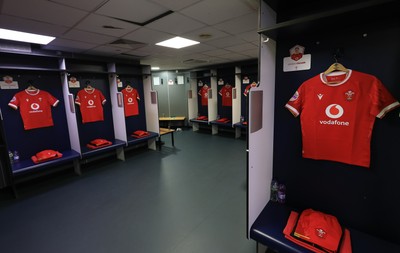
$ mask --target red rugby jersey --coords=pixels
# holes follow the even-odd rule
[[[103,105],[106,101],[105,97],[100,90],[92,88],[90,89],[84,88],[78,92],[75,101],[76,104],[80,106],[80,109],[82,117],[82,123],[85,123],[99,121],[104,121],[103,109]]]
[[[124,99],[124,112],[126,117],[131,116],[138,115],[139,113],[138,99],[139,101],[140,99],[140,97],[138,91],[134,88],[130,87],[126,87],[121,91],[123,95]]]
[[[370,141],[375,118],[382,118],[386,113],[400,105],[378,79],[374,76],[349,69],[348,74],[341,72],[334,72],[327,76],[322,73],[304,82],[285,106],[295,116],[300,115],[302,134],[302,155],[306,158],[336,161],[366,167],[370,167]]]
[[[24,129],[26,130],[45,127],[52,126],[54,125],[52,115],[51,106],[55,107],[60,101],[54,97],[48,92],[37,89],[38,90],[24,90],[16,93],[8,105],[13,108],[16,109],[20,108],[20,113],[23,121]]]
[[[234,88],[230,85],[225,85],[220,89],[219,93],[222,97],[222,106],[232,106],[232,88]]]
[[[203,85],[201,89],[200,89],[198,93],[201,97],[201,105],[203,106],[207,106],[208,104],[208,90],[210,89],[207,85]]]

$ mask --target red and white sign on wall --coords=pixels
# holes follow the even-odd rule
[[[294,71],[309,70],[311,67],[311,54],[304,54],[305,50],[305,47],[298,45],[293,46],[289,51],[290,53],[290,57],[285,57],[283,61],[283,71],[286,72]]]

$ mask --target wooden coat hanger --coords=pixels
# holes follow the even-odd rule
[[[93,88],[90,83],[91,83],[89,80],[87,81],[86,81],[85,85],[86,83],[86,88],[84,89],[89,90],[93,90]]]
[[[349,73],[349,70],[341,64],[337,62],[335,63],[334,63],[323,73],[326,75],[335,71],[342,71],[347,73],[348,71]]]
[[[334,55],[335,63],[334,63],[323,73],[326,75],[335,71],[341,71],[347,73],[349,72],[349,70],[341,64],[338,62],[337,55],[338,53],[340,56],[340,49],[337,49],[337,51]]]
[[[38,90],[34,85],[33,87],[33,83],[30,79],[30,81],[28,81],[28,85],[27,90],[30,91],[37,91]]]

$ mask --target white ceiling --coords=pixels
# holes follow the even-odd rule
[[[12,29],[57,37],[54,41],[43,47],[45,49],[100,56],[105,56],[129,59],[140,59],[141,64],[157,66],[164,70],[187,69],[216,64],[254,59],[258,58],[258,51],[259,37],[257,32],[258,12],[258,0],[0,0],[0,28]],[[177,36],[179,36],[199,41],[198,45],[181,49],[172,49],[156,46],[155,43]]]

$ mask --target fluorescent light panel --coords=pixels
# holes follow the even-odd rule
[[[10,40],[15,41],[25,42],[39,44],[46,45],[56,38],[54,37],[36,34],[17,31],[5,29],[0,28],[0,39]]]
[[[156,43],[156,45],[161,46],[173,48],[178,49],[190,46],[201,43],[193,40],[186,39],[178,36],[171,39],[166,40],[158,43]]]
[[[160,70],[160,67],[151,67],[151,70]]]

